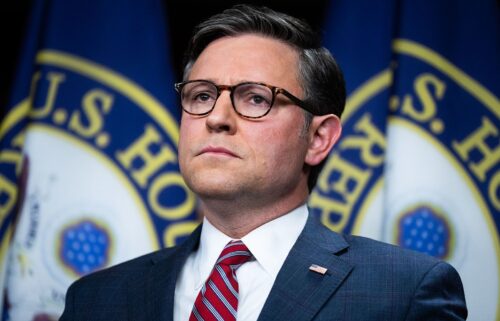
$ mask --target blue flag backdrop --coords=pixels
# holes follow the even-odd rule
[[[457,269],[463,279],[470,320],[485,321],[499,320],[500,258],[499,226],[500,222],[500,80],[500,15],[498,3],[494,1],[352,1],[332,1],[327,21],[325,45],[334,53],[345,74],[349,97],[343,121],[344,128],[343,137],[334,149],[310,199],[310,206],[326,225],[335,230],[368,236],[445,259]]]
[[[2,152],[0,182],[0,212],[1,262],[6,267],[4,320],[33,320],[41,316],[57,318],[62,311],[65,292],[70,283],[80,276],[153,250],[174,244],[194,228],[195,197],[187,189],[178,171],[177,150],[179,113],[174,90],[165,11],[161,0],[129,1],[86,1],[35,1],[21,61],[12,93],[10,110],[2,123],[0,134]]]
[[[179,176],[176,152],[179,114],[175,104],[164,9],[161,0],[129,1],[73,1],[33,1],[33,10],[9,108],[0,128],[0,261],[3,265],[0,282],[5,284],[4,320],[28,320],[58,317],[63,307],[66,288],[73,280],[85,274],[163,246],[172,245],[194,228],[194,199]],[[500,246],[498,234],[500,221],[499,62],[500,51],[499,10],[495,1],[341,1],[331,3],[325,27],[325,45],[331,49],[345,72],[349,97],[343,120],[344,135],[330,157],[309,200],[310,209],[331,229],[348,233],[361,234],[443,258],[456,267],[463,278],[471,320],[494,320],[500,318],[498,305],[500,286]]]

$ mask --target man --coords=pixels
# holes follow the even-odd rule
[[[457,273],[450,265],[427,256],[364,238],[340,235],[330,231],[309,215],[305,204],[323,163],[341,132],[340,117],[345,101],[345,92],[342,75],[330,53],[319,45],[320,41],[307,25],[292,17],[263,8],[237,6],[213,17],[198,26],[188,49],[184,82],[175,85],[180,94],[183,111],[180,129],[179,158],[182,174],[186,182],[199,198],[204,223],[180,246],[162,250],[82,278],[69,288],[62,320],[423,320],[465,320],[467,313],[461,281]]]

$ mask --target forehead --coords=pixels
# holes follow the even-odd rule
[[[279,86],[298,87],[298,51],[291,46],[281,41],[260,35],[250,34],[236,36],[220,38],[210,43],[202,52],[194,64],[189,75],[189,79],[209,79],[221,84],[231,85],[243,81],[249,81],[264,82],[272,85]]]

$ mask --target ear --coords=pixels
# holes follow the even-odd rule
[[[305,160],[305,163],[311,166],[315,166],[328,156],[332,148],[340,136],[341,132],[341,126],[340,119],[336,116],[332,114],[327,115],[313,117],[309,130],[309,145]]]

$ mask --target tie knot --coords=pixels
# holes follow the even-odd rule
[[[251,252],[248,249],[243,242],[238,240],[239,241],[232,241],[227,244],[221,253],[217,261],[217,264],[222,265],[226,265],[231,266],[232,269],[235,270],[242,264],[247,262],[252,256]]]

